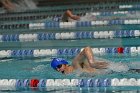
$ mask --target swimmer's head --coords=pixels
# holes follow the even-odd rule
[[[65,65],[69,63],[65,60],[61,58],[53,58],[51,62],[51,66],[53,69],[57,69],[59,66],[64,64]]]

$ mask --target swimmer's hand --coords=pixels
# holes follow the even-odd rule
[[[93,64],[92,62],[92,67],[99,69],[103,69],[107,68],[108,64],[107,62],[94,62]]]

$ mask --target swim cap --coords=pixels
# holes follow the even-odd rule
[[[65,60],[61,58],[53,58],[52,62],[51,63],[51,67],[54,69],[56,69],[58,65],[67,64],[69,63]]]

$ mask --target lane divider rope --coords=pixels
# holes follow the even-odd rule
[[[73,32],[69,32],[53,33],[41,33],[25,34],[10,34],[0,35],[0,42],[7,42],[14,41],[18,42],[16,41],[22,42],[33,41],[48,40],[65,40],[65,39],[69,40],[73,39],[71,40],[76,39],[93,39],[108,38],[123,38],[130,37],[128,38],[133,37],[131,38],[135,37],[139,37],[140,35],[140,30],[118,30],[114,31],[96,31],[92,32],[94,31],[86,32],[88,31]]]
[[[102,78],[96,79],[90,78],[92,79],[39,79],[41,80],[37,79],[27,79],[23,80],[19,79],[0,79],[0,90],[21,90],[32,89],[34,90],[36,88],[40,89],[42,88],[49,89],[49,87],[53,88],[54,87],[79,87],[77,88],[88,87],[86,88],[91,87],[110,87],[131,86],[131,87],[134,86],[138,86],[136,87],[140,86],[140,79],[130,78],[129,79],[125,78],[120,79],[116,78],[111,79],[107,78]]]
[[[66,56],[70,57],[69,56],[73,57],[77,55],[83,48],[66,48],[62,49],[39,49],[23,50],[1,50],[0,53],[0,58],[7,58],[14,57],[12,58],[17,57],[42,57],[51,56],[49,57],[54,56]],[[140,47],[110,47],[106,48],[92,48],[93,53],[97,55],[102,56],[107,54],[111,54],[111,55],[115,54],[119,54],[130,55],[135,56],[140,55]]]

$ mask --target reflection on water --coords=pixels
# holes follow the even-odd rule
[[[27,93],[41,93],[39,92],[43,93],[47,93],[45,92],[50,93],[138,93],[140,92],[139,87],[92,87],[88,88],[84,87],[83,88],[77,87],[49,87],[45,88],[38,88],[40,89],[36,88],[33,89],[31,88],[32,89],[18,90],[9,91],[5,90],[0,92],[3,93],[12,93],[10,92],[14,93],[18,93],[20,92]]]

